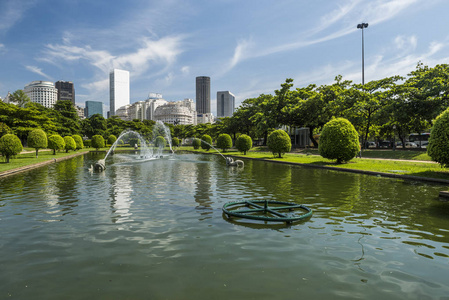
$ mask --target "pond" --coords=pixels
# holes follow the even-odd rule
[[[176,154],[172,157],[141,162],[129,154],[117,154],[107,159],[104,173],[89,173],[88,168],[101,156],[89,154],[27,172],[0,179],[0,299],[299,299],[449,299],[449,203],[438,201],[438,191],[448,188],[442,185],[247,160],[243,170],[228,168],[223,158],[215,155]],[[313,210],[313,217],[291,225],[229,219],[222,212],[223,205],[228,201],[266,199],[305,204]]]

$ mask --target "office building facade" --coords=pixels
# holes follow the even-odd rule
[[[86,118],[88,118],[95,114],[101,114],[99,115],[103,116],[103,104],[102,102],[94,101],[86,101],[85,104],[85,109],[84,114]]]
[[[210,77],[204,76],[198,76],[200,77],[196,77],[196,107],[198,114],[210,114],[211,112],[210,101]]]
[[[55,83],[55,87],[58,91],[57,101],[58,100],[67,100],[71,101],[74,106],[75,104],[75,91],[73,82],[67,81],[58,81]]]
[[[48,108],[53,108],[57,100],[58,95],[58,91],[55,87],[54,82],[42,81],[34,81],[24,86],[24,93],[30,98],[31,102],[37,103],[42,105]]]
[[[233,115],[235,108],[235,96],[231,93],[228,91],[218,91],[217,94],[217,116],[218,118],[223,117],[230,117]]]
[[[110,73],[110,112],[109,116],[113,116],[116,114],[116,110],[121,107],[130,104],[130,87],[129,72],[125,70],[113,69]]]

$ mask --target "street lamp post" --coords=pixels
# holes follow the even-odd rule
[[[357,25],[357,28],[362,30],[362,85],[364,85],[364,33],[363,29],[368,27],[368,23],[362,23]]]

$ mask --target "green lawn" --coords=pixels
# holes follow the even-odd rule
[[[10,158],[10,162],[6,163],[4,158],[0,156],[0,173],[6,171],[30,165],[47,161],[71,155],[82,152],[84,153],[89,151],[89,149],[85,149],[76,151],[77,152],[71,151],[69,153],[65,153],[65,151],[57,152],[54,156],[52,150],[46,151],[41,149],[37,158],[36,158],[34,149],[28,150],[30,149],[23,149],[26,151],[33,151],[33,153],[26,153],[20,154],[14,157],[15,158]]]
[[[230,149],[225,152],[218,149],[223,155],[229,155],[238,156],[244,158],[254,158],[263,159],[269,161],[277,161],[297,163],[308,165],[316,165],[350,169],[408,175],[449,180],[449,169],[441,168],[439,164],[419,161],[430,161],[430,157],[423,151],[416,151],[410,150],[404,151],[398,150],[394,151],[390,150],[364,150],[362,159],[356,158],[345,164],[338,164],[334,161],[322,158],[315,149],[301,150],[295,150],[295,152],[286,154],[281,158],[273,157],[272,153],[266,151],[266,147],[256,147],[244,155],[235,149]],[[10,159],[10,163],[0,162],[0,172],[62,157],[76,153],[72,151],[68,153],[62,152],[58,152],[54,156],[52,151],[39,151],[39,156],[37,159],[34,153],[20,154],[14,158]],[[189,146],[176,147],[174,152],[184,150],[202,153],[219,154],[213,148],[207,151],[201,149],[195,150]],[[119,147],[115,150],[134,150],[130,147]],[[88,148],[81,150],[84,152],[97,150],[92,148]],[[107,152],[110,148],[106,147],[98,150]],[[408,160],[406,161],[391,160],[393,159]],[[25,149],[32,152],[35,149]]]
[[[449,169],[443,168],[438,164],[432,163],[430,157],[423,151],[416,151],[410,150],[402,151],[398,150],[394,151],[390,150],[363,150],[362,159],[356,158],[347,163],[342,164],[338,164],[334,161],[325,159],[318,155],[318,151],[311,149],[284,154],[283,158],[273,157],[272,153],[266,151],[266,148],[258,147],[249,151],[246,156],[234,149],[221,153],[224,155],[238,156],[244,158],[254,158],[263,159],[269,161],[277,161],[297,163],[308,165],[316,165],[359,170],[388,173],[449,180]],[[194,151],[192,147],[182,147],[179,149],[200,152],[207,152],[200,149]],[[211,149],[207,153],[217,153],[215,150]],[[408,161],[399,161],[393,159],[406,160]],[[428,161],[430,162],[419,162],[421,161]]]

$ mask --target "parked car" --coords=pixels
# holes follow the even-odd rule
[[[405,145],[406,148],[417,148],[418,146],[416,143],[412,142],[406,142]]]
[[[392,148],[392,142],[388,141],[381,141],[379,144],[379,148]]]

